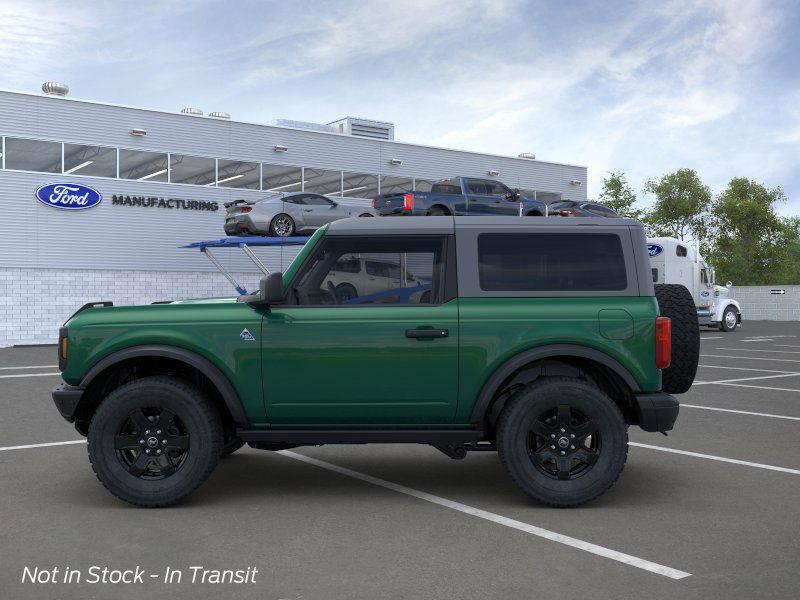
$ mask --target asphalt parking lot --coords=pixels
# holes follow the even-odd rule
[[[800,323],[748,322],[733,334],[702,330],[701,364],[694,389],[680,397],[683,405],[675,431],[666,437],[632,428],[629,461],[617,485],[599,500],[578,509],[560,510],[533,504],[510,482],[494,453],[476,453],[458,462],[427,446],[330,446],[275,453],[246,448],[224,460],[201,489],[179,506],[160,510],[135,509],[110,496],[94,478],[80,438],[55,410],[48,392],[59,381],[53,347],[0,349],[0,598],[255,598],[264,599],[443,598],[644,598],[797,599],[800,589]],[[152,573],[163,573],[167,567],[184,571],[182,583],[163,584],[157,579],[139,584],[22,584],[24,567],[88,569],[91,565],[125,569],[138,565]],[[186,579],[190,566],[224,569],[259,568],[255,584],[192,584]]]

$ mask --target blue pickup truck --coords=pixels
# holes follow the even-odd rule
[[[407,215],[422,216],[426,215],[487,216],[547,216],[547,206],[544,202],[524,196],[517,190],[513,190],[497,180],[462,177],[454,177],[434,182],[430,192],[407,192],[381,195],[372,200],[372,206],[382,216]]]

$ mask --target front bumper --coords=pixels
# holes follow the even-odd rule
[[[650,432],[665,432],[672,429],[679,413],[679,401],[667,393],[659,392],[661,393],[643,394],[638,394],[634,396],[634,402],[639,422],[639,426],[645,431]]]
[[[74,387],[64,383],[56,386],[51,393],[55,404],[61,415],[69,422],[74,422],[75,420],[78,407],[84,392],[83,388]]]

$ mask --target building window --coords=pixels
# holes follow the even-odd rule
[[[70,144],[66,143],[64,147],[64,174],[69,174],[117,178],[117,152],[116,148]]]
[[[427,179],[414,179],[414,191],[425,192],[430,192],[433,186],[436,181]]]
[[[124,179],[139,180],[143,180],[155,182],[168,182],[168,154],[122,149],[119,152],[119,177]]]
[[[375,198],[378,194],[378,177],[375,175],[347,172],[343,172],[343,185],[342,196],[354,198]]]
[[[200,157],[177,154],[170,154],[170,183],[176,183],[211,186],[215,184],[216,164],[216,160],[212,158]]]
[[[545,292],[606,291],[618,291],[627,289],[627,280],[625,260],[619,235],[613,234],[526,233],[520,234],[487,234],[478,235],[478,268],[481,289],[488,291],[541,291]]]
[[[299,167],[280,165],[266,164],[262,164],[262,190],[274,192],[298,192],[302,190],[302,169]]]
[[[325,195],[341,196],[341,171],[335,171],[305,167],[304,172],[304,191]]]
[[[5,137],[5,169],[35,171],[49,173],[61,173],[62,159],[62,143],[52,142]]]
[[[258,190],[260,185],[260,163],[246,162],[220,159],[218,162],[218,173],[217,186],[222,187],[252,189]]]
[[[400,194],[413,191],[413,178],[392,176],[385,175],[380,178],[380,194]]]

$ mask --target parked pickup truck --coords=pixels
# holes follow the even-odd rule
[[[430,192],[410,192],[381,195],[373,200],[372,205],[381,216],[409,215],[422,216],[429,215],[484,216],[547,216],[547,206],[544,202],[530,198],[496,180],[461,177],[454,177],[435,182]]]

